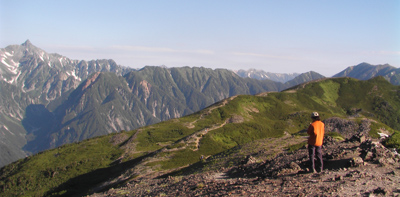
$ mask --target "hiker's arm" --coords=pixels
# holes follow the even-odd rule
[[[312,125],[310,124],[307,131],[308,135],[314,135],[314,129]]]

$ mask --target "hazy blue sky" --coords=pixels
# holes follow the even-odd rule
[[[390,0],[356,0],[307,1],[301,0],[292,1],[280,0],[248,0],[244,1],[226,0],[198,1],[182,0],[178,1],[166,0],[153,1],[149,0],[138,1],[64,0],[0,0],[0,49],[12,44],[21,44],[28,39],[35,45],[50,53],[58,53],[72,59],[84,60],[101,59],[114,59],[118,64],[140,69],[146,65],[164,65],[168,67],[181,67],[181,66],[236,69],[245,69],[254,68],[276,73],[306,72],[312,70],[327,76],[331,76],[350,66],[365,62],[373,64],[383,64],[388,63],[396,67],[400,67],[400,1]]]

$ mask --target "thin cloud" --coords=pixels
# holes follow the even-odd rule
[[[192,52],[188,51],[191,53],[206,54],[213,54],[216,52],[209,50],[196,50]]]
[[[47,49],[50,49],[51,51],[46,51],[52,53],[51,50],[57,53],[60,51],[62,52],[65,51],[82,51],[91,52],[95,52],[99,50],[99,48],[94,47],[90,46],[80,45],[75,46],[61,45],[49,45],[44,47]]]
[[[148,52],[159,53],[161,52],[166,53],[164,52],[171,53],[185,53],[204,54],[214,54],[214,51],[208,50],[178,50],[170,48],[164,47],[154,47],[140,46],[120,45],[114,45],[109,48],[112,50],[118,50],[125,51]]]
[[[290,56],[286,56],[272,55],[268,54],[252,53],[238,52],[234,52],[231,54],[239,56],[249,56],[253,57],[270,58],[275,59],[292,60],[303,60],[303,58],[298,58]]]
[[[177,52],[179,51],[170,48],[158,47],[154,47],[138,46],[120,45],[114,45],[109,48],[112,50],[130,51],[151,52]]]
[[[400,55],[400,51],[368,51],[370,52],[365,52],[366,54],[371,55]]]

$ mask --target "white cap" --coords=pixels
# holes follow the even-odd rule
[[[319,117],[319,116],[318,112],[312,112],[311,117],[311,118],[315,117]]]

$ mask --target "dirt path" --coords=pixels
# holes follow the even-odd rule
[[[164,147],[152,153],[155,155],[161,152],[174,152],[182,150],[188,148],[189,146],[193,146],[193,151],[198,151],[200,147],[200,140],[210,131],[221,128],[221,127],[225,126],[228,120],[227,120],[222,123],[223,124],[215,125],[214,125],[210,128],[206,128],[196,132],[180,140],[173,144],[172,145],[180,144],[184,144],[180,147],[174,148],[170,148]],[[190,123],[189,124],[188,128],[194,128],[194,124],[198,121],[202,119],[205,115],[209,114],[214,110],[221,107],[225,106],[229,101],[233,99],[237,96],[235,96],[224,100],[218,105],[211,107],[206,111],[202,114],[200,115],[199,119],[196,120]],[[151,157],[147,158],[141,162],[141,164],[136,166],[142,166],[142,168],[147,164],[154,162],[161,161],[162,161],[166,158],[162,158],[155,156],[157,157]],[[144,174],[147,176],[150,174],[155,173],[151,170],[148,170],[148,172]]]
[[[225,106],[229,101],[230,100],[232,100],[238,96],[232,96],[232,97],[225,99],[221,101],[220,100],[220,104],[212,107],[208,108],[208,110],[201,114],[199,118],[200,119],[197,119],[187,125],[188,128],[192,128],[196,127],[193,125],[198,121],[202,119],[203,119],[204,116],[209,114],[214,110],[221,107]]]

